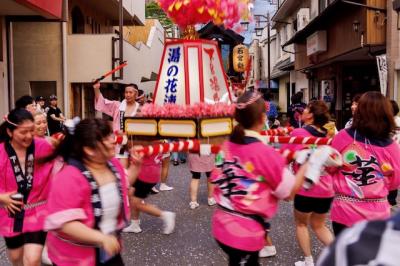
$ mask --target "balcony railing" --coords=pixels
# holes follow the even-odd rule
[[[107,72],[112,68],[113,46],[112,39],[118,37],[116,34],[98,34],[94,35],[82,34],[74,34],[67,37],[68,77],[69,82],[80,83],[89,83],[94,79]],[[133,45],[125,41],[123,45],[124,53],[124,60],[127,60],[128,66],[124,68],[124,79],[116,82],[127,83],[134,83],[139,84],[143,78],[148,79],[158,72],[162,54],[164,42],[163,35],[156,29],[151,40],[146,43],[148,44],[140,43]],[[103,82],[113,82],[109,76]]]

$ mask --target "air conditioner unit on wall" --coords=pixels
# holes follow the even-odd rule
[[[309,23],[310,19],[310,9],[308,8],[300,8],[297,14],[297,30],[299,31],[301,30]]]

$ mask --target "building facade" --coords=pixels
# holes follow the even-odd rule
[[[271,78],[277,82],[279,87],[279,105],[284,114],[291,103],[290,99],[292,95],[299,91],[303,92],[304,101],[310,100],[309,89],[310,85],[306,75],[303,72],[295,71],[295,49],[293,44],[284,46],[284,44],[294,36],[304,25],[309,18],[305,14],[305,6],[307,6],[309,1],[286,0],[284,1],[278,1],[278,5],[277,10],[272,18],[272,28],[276,30],[276,45],[273,46],[276,52],[276,63],[273,65],[271,73]]]
[[[277,22],[283,17],[278,14],[295,12],[298,16],[293,16],[292,27],[295,31],[293,35],[280,43],[285,51],[294,46],[294,67],[295,75],[301,74],[307,77],[308,87],[304,91],[308,98],[322,99],[327,102],[335,118],[340,129],[351,116],[351,99],[356,94],[371,90],[380,90],[382,86],[380,80],[380,74],[378,70],[377,58],[386,55],[386,0],[366,0],[352,1],[330,0],[316,0],[302,1],[286,0],[281,2],[277,13],[274,18]],[[388,96],[394,92],[387,91]]]
[[[2,113],[6,113],[12,107],[16,99],[23,95],[42,96],[46,98],[52,94],[57,94],[59,101],[59,105],[67,117],[77,116],[84,117],[94,117],[94,97],[91,82],[119,64],[120,53],[119,44],[119,0],[50,0],[36,1],[30,0],[22,1],[2,0],[0,12],[0,70],[3,74],[0,79],[0,89],[9,97],[1,99]],[[122,95],[122,88],[124,84],[135,83],[147,92],[154,88],[164,43],[164,30],[157,20],[145,21],[145,0],[123,0],[123,35],[122,44],[123,60],[128,61],[128,66],[114,76],[104,80],[103,93],[113,99],[120,99]],[[55,4],[58,10],[56,15],[53,10],[45,10]],[[42,6],[36,6],[32,7],[32,3],[43,3]],[[140,32],[142,39],[134,38]],[[3,9],[3,1],[7,4]]]
[[[34,56],[26,55],[22,53],[15,56],[15,50],[19,51],[19,46],[14,43],[19,42],[26,42],[32,38],[37,38],[33,31],[27,32],[25,36],[15,35],[14,32],[19,30],[19,25],[14,25],[12,21],[24,21],[28,20],[35,21],[45,21],[50,23],[54,22],[59,24],[62,19],[62,0],[45,1],[23,0],[18,1],[12,0],[1,0],[0,17],[0,93],[3,97],[0,97],[0,113],[1,117],[8,113],[9,109],[14,106],[15,99],[24,94],[30,94],[31,89],[30,84],[26,84],[22,81],[21,75],[29,75],[28,70],[32,65],[37,67],[38,65],[50,63],[51,59],[45,56],[42,61]],[[52,49],[52,43],[48,43],[48,47],[43,49],[39,49],[38,53],[44,55],[47,49]],[[15,72],[15,69],[21,69],[24,73]],[[26,92],[21,89],[24,85],[27,89]],[[31,49],[35,44],[30,44]],[[49,70],[43,69],[43,72]],[[42,73],[44,75],[47,73]]]
[[[388,79],[388,90],[391,98],[400,103],[400,0],[395,0],[393,1],[387,1],[387,45]]]

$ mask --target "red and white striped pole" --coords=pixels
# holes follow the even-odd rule
[[[139,145],[135,146],[135,150],[140,153],[144,156],[150,156],[154,154],[166,153],[173,152],[200,152],[200,146],[202,145],[198,139],[193,140],[177,141],[176,142],[155,144],[151,145],[144,145],[146,146]],[[268,142],[273,143],[289,144],[324,145],[330,145],[332,140],[333,139],[327,138],[305,137],[294,137],[272,136],[265,136]],[[220,145],[215,144],[211,144],[211,153],[218,153],[220,149]],[[292,154],[289,150],[285,150],[280,152],[286,157],[293,157],[293,152]]]
[[[283,136],[287,135],[291,132],[293,131],[293,127],[285,127],[287,128],[282,128],[266,130],[259,133],[262,135],[275,136]]]

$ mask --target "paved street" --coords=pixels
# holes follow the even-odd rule
[[[172,191],[159,193],[150,197],[148,201],[153,203],[166,210],[171,210],[177,212],[177,223],[176,230],[173,234],[168,236],[162,235],[160,229],[162,224],[160,220],[143,214],[141,221],[143,232],[139,234],[124,234],[124,250],[123,254],[126,265],[190,265],[194,266],[201,265],[227,265],[227,260],[224,254],[215,243],[210,232],[210,218],[214,209],[206,205],[207,196],[205,178],[202,176],[199,198],[200,207],[195,210],[188,209],[189,197],[188,188],[190,179],[187,164],[173,167],[171,163],[169,184],[176,188]],[[275,258],[261,259],[262,265],[292,265],[301,258],[301,253],[295,240],[292,218],[292,203],[282,203],[278,215],[272,222],[272,237],[277,247],[278,254]],[[4,250],[0,255],[0,266],[8,265]],[[320,250],[318,243],[314,238],[313,254],[318,254]]]

